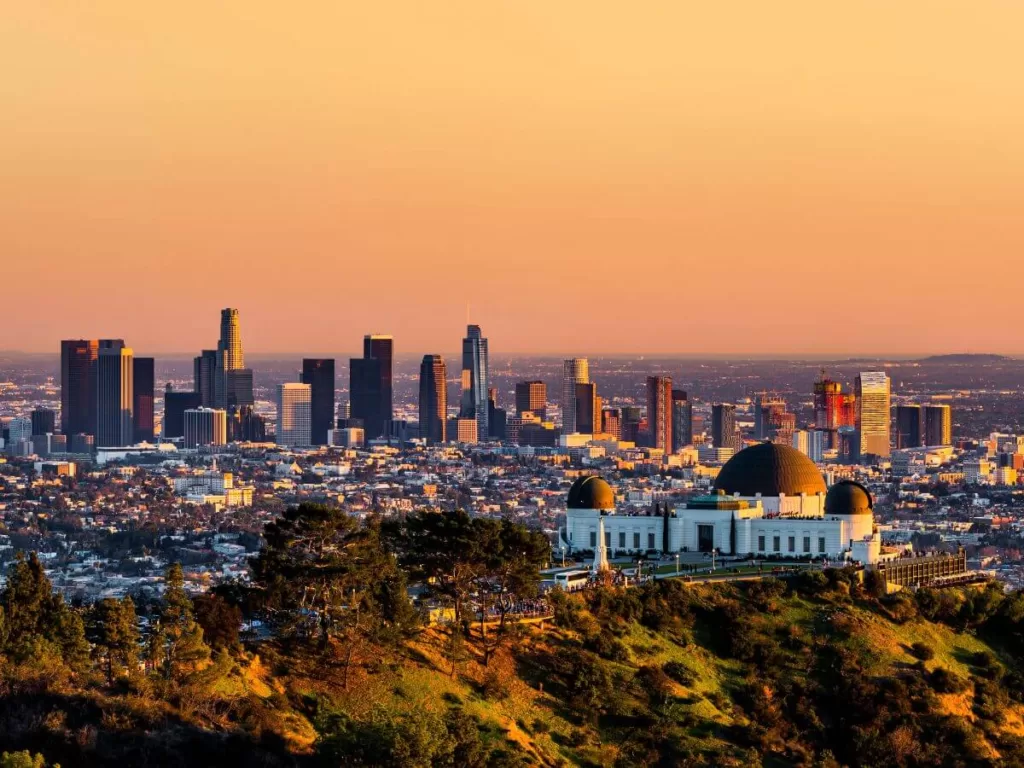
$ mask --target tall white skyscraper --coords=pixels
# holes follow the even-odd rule
[[[859,435],[861,457],[870,454],[882,457],[888,457],[891,451],[890,434],[890,379],[885,372],[862,372],[855,378],[856,412],[856,425]]]
[[[589,374],[589,364],[587,358],[572,358],[564,361],[563,368],[562,397],[561,405],[562,419],[562,434],[569,434],[577,432],[576,404],[576,385],[590,383]]]
[[[278,385],[276,444],[290,447],[311,445],[311,385],[291,382]]]

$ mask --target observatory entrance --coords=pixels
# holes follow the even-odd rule
[[[714,525],[699,524],[697,527],[698,551],[703,552],[711,552],[714,548]]]

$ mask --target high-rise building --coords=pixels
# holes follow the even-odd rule
[[[311,442],[311,388],[309,384],[291,382],[278,385],[276,443],[283,446],[296,447],[310,446]]]
[[[266,441],[266,420],[260,415],[256,413],[253,406],[249,405],[234,406],[227,412],[227,427],[228,433],[227,438],[229,442],[256,442],[260,443]]]
[[[96,405],[94,389],[95,381],[95,367],[98,355],[99,340],[62,340],[61,345],[61,432],[66,435],[86,434],[94,435],[96,430],[95,409]]]
[[[647,414],[649,443],[650,447],[661,449],[667,453],[671,453],[673,444],[672,391],[672,378],[661,376],[648,376],[646,380],[647,394]]]
[[[576,385],[590,383],[589,370],[589,363],[587,358],[573,358],[564,360],[563,367],[562,394],[561,404],[562,416],[562,434],[570,434],[578,432],[575,409],[576,397]]]
[[[739,451],[739,441],[736,428],[735,413],[735,405],[723,403],[713,404],[712,411],[712,440],[715,448],[728,448]]]
[[[925,423],[926,445],[933,446],[944,446],[952,444],[952,431],[951,406],[943,405],[926,405],[925,410]]]
[[[305,358],[302,364],[301,382],[311,386],[311,439],[313,445],[328,445],[327,432],[334,427],[335,395],[335,361],[331,359],[313,359]]]
[[[217,364],[218,354],[216,350],[203,350],[200,355],[194,358],[194,391],[200,394],[203,401],[203,405],[212,407],[215,403],[216,391]]]
[[[506,410],[498,407],[498,389],[494,387],[488,388],[488,419],[489,439],[493,441],[502,441],[506,440],[508,415]]]
[[[449,441],[458,443],[473,444],[478,442],[478,421],[474,418],[469,418],[458,417],[450,419],[446,430]]]
[[[638,441],[642,420],[642,409],[638,406],[623,406],[620,410],[620,439],[626,442],[637,443]]]
[[[248,368],[241,368],[224,372],[225,392],[226,405],[228,408],[254,405],[253,383],[253,370]]]
[[[613,408],[602,410],[602,433],[609,435],[617,440],[621,439],[621,409]]]
[[[377,359],[355,358],[350,360],[350,384],[349,419],[358,420],[362,426],[368,439],[382,436],[386,420],[382,413],[381,369],[382,361]]]
[[[420,437],[431,443],[445,443],[447,438],[447,368],[442,355],[424,355],[420,366],[419,383],[419,423]]]
[[[925,444],[925,435],[924,412],[920,405],[912,404],[910,405],[900,405],[896,407],[895,424],[896,428],[895,441],[897,449],[903,449],[920,447]]]
[[[227,444],[227,427],[226,412],[222,409],[214,409],[203,407],[185,410],[183,415],[184,421],[184,439],[183,443],[185,448],[194,448],[206,446],[223,445]]]
[[[362,420],[367,440],[383,436],[387,422],[393,417],[393,372],[393,337],[384,335],[365,335],[362,358],[350,360],[350,418]]]
[[[96,423],[95,446],[100,447],[117,447],[131,445],[133,438],[133,350],[125,346],[123,340],[100,340],[96,366]]]
[[[218,407],[225,408],[231,404],[251,404],[251,394],[248,403],[243,403],[239,399],[245,399],[246,394],[238,384],[245,384],[245,379],[232,381],[228,374],[245,368],[243,350],[240,333],[239,311],[234,308],[221,309],[220,336],[216,352],[215,389],[215,402]]]
[[[764,440],[770,438],[771,425],[773,421],[777,421],[776,414],[786,413],[786,403],[784,398],[773,392],[762,391],[755,393],[753,405],[754,425],[754,435],[757,440]],[[787,446],[791,441],[791,437],[786,442]]]
[[[532,381],[517,382],[515,389],[515,396],[516,416],[521,417],[524,412],[532,412],[542,420],[546,420],[547,402],[547,395],[546,384],[542,381],[536,380]]]
[[[56,432],[56,411],[46,408],[38,408],[31,411],[30,415],[31,431],[31,436],[51,434]]]
[[[203,405],[200,393],[188,391],[173,391],[168,383],[164,396],[164,416],[161,429],[161,437],[165,440],[184,437],[184,414],[186,410],[199,408]]]
[[[575,432],[592,435],[600,433],[601,427],[601,399],[597,393],[597,387],[595,383],[576,383],[574,408],[576,423]]]
[[[32,420],[27,418],[13,418],[6,425],[7,442],[5,446],[12,455],[28,455],[33,452],[32,433]]]
[[[133,359],[133,405],[132,409],[133,427],[133,443],[153,442],[155,437],[154,429],[155,377],[154,368],[155,362],[153,357],[138,357]]]
[[[693,443],[693,433],[692,402],[688,399],[686,391],[674,389],[671,393],[672,405],[672,445],[671,449],[673,453]]]
[[[860,437],[860,453],[862,458],[869,455],[885,458],[889,456],[891,451],[890,434],[890,379],[885,372],[862,372],[856,377],[855,388],[857,415],[856,427]]]
[[[468,325],[466,335],[462,343],[462,364],[461,381],[462,387],[460,417],[465,418],[476,418],[478,425],[478,436],[482,439],[487,439],[490,435],[488,420],[489,412],[488,403],[489,371],[488,339],[484,338],[479,325]]]

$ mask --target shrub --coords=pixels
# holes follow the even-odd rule
[[[933,659],[935,655],[934,649],[925,643],[921,642],[914,642],[910,648],[910,653],[916,658],[922,661],[927,661]]]
[[[947,694],[960,693],[966,690],[968,686],[967,681],[945,668],[941,667],[937,667],[928,677],[928,681],[933,690],[939,693]]]
[[[663,666],[664,673],[670,678],[680,684],[688,687],[693,685],[696,681],[696,675],[684,663],[677,661],[668,661]]]

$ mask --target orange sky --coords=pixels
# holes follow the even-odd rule
[[[320,1],[182,0],[175,2],[35,0],[5,3],[0,38],[0,269],[4,311],[0,348],[57,351],[61,336],[123,336],[140,353],[198,350],[215,342],[220,306],[239,306],[248,351],[354,350],[368,331],[393,332],[400,354],[454,349],[465,328],[466,302],[499,352],[1024,352],[1016,295],[1024,274],[1024,4],[1016,0],[899,0],[731,2],[567,0]]]

